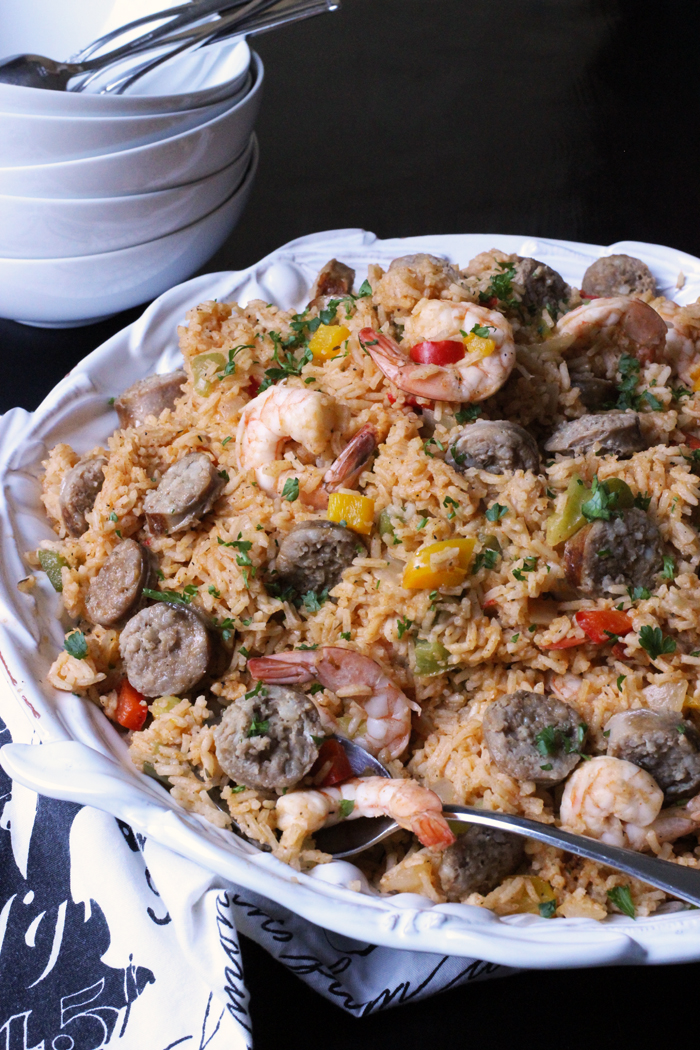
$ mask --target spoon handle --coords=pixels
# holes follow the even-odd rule
[[[556,847],[585,858],[603,863],[696,906],[700,907],[700,872],[694,869],[583,836],[570,833],[553,825],[545,824],[524,817],[457,805],[446,806],[442,808],[446,818],[454,822],[483,825],[508,831]]]

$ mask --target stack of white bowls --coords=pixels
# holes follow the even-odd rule
[[[33,89],[0,84],[0,316],[50,328],[86,324],[153,298],[198,270],[229,236],[245,208],[256,172],[259,148],[253,131],[260,104],[264,70],[260,59],[241,39],[179,57],[142,78],[127,95],[107,95]],[[63,61],[104,32],[150,11],[146,0],[4,0],[0,26],[0,56],[31,52]],[[151,11],[168,6],[159,0],[150,0]]]

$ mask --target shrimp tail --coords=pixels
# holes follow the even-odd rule
[[[444,850],[455,842],[456,838],[445,818],[441,815],[425,813],[414,816],[410,822],[410,829],[416,836],[423,846]]]
[[[314,653],[306,652],[291,652],[264,657],[254,657],[248,660],[248,669],[254,679],[265,682],[284,684],[301,684],[313,681],[316,676],[316,658]]]
[[[365,424],[353,437],[325,474],[323,481],[323,486],[327,492],[331,492],[342,485],[352,488],[369,461],[376,451],[378,443],[378,435],[376,429],[370,424]]]

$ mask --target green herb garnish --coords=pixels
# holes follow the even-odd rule
[[[299,493],[299,480],[295,477],[293,478],[288,478],[285,482],[282,492],[282,498],[290,502],[297,500]]]
[[[629,886],[617,886],[612,889],[607,891],[607,895],[612,902],[618,909],[631,918],[635,920],[636,910],[632,898]]]
[[[674,653],[677,647],[675,639],[664,635],[659,627],[653,628],[647,625],[640,628],[639,639],[641,645],[647,652],[652,660],[656,660],[659,656]]]
[[[80,630],[76,630],[67,636],[64,641],[64,649],[73,657],[77,659],[85,659],[88,654],[88,648],[87,641],[84,634]]]
[[[492,522],[496,522],[503,518],[508,512],[508,507],[497,503],[495,503],[485,511],[485,515],[486,519]]]

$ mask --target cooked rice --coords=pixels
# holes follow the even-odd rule
[[[329,440],[326,464],[367,421],[373,423],[383,439],[378,455],[357,486],[375,501],[375,514],[390,512],[397,542],[388,546],[377,530],[318,612],[272,597],[265,588],[265,569],[275,557],[276,541],[300,520],[319,517],[301,502],[269,498],[235,462],[235,434],[240,412],[273,360],[272,331],[289,337],[294,314],[259,301],[248,304],[206,302],[192,310],[178,333],[189,381],[175,409],[137,429],[116,430],[108,444],[104,485],[88,518],[89,530],[77,540],[64,534],[57,503],[61,479],[79,457],[65,444],[53,449],[45,465],[44,502],[68,564],[62,571],[64,608],[82,624],[88,585],[121,538],[144,535],[143,499],[168,467],[190,451],[208,450],[230,478],[214,514],[183,534],[150,537],[167,590],[197,587],[196,607],[216,621],[231,620],[236,633],[231,669],[211,690],[219,704],[234,703],[250,685],[245,656],[277,653],[300,646],[349,645],[376,660],[421,707],[406,761],[389,764],[394,776],[409,775],[437,791],[444,801],[471,804],[555,823],[559,794],[530,782],[519,782],[497,770],[483,744],[481,722],[488,703],[520,688],[543,692],[556,681],[589,729],[589,751],[605,753],[604,724],[615,712],[652,705],[654,687],[676,682],[687,713],[700,707],[700,638],[700,541],[697,530],[700,482],[678,442],[700,427],[700,393],[677,399],[678,376],[668,363],[641,367],[639,390],[652,389],[661,411],[643,410],[643,425],[654,446],[620,463],[612,456],[559,457],[538,476],[528,473],[496,475],[472,468],[461,476],[444,463],[438,450],[446,445],[455,406],[436,404],[435,442],[426,450],[414,401],[387,381],[360,346],[356,333],[367,324],[400,338],[402,322],[422,296],[477,302],[489,261],[481,257],[457,278],[369,267],[374,296],[342,301],[338,317],[352,335],[335,360],[308,363],[287,385],[328,392],[346,407],[347,426]],[[575,472],[587,481],[617,476],[650,498],[649,514],[674,552],[677,575],[630,609],[635,633],[620,660],[608,645],[549,650],[549,644],[578,633],[571,618],[577,609],[612,609],[614,601],[557,598],[565,575],[561,550],[546,546],[545,524]],[[233,827],[276,852],[275,794],[236,787],[218,765],[206,696],[194,696],[157,715],[131,741],[133,763],[169,781],[174,799],[220,827]],[[558,915],[602,918],[613,908],[607,891],[628,884],[639,916],[653,913],[666,895],[588,861],[528,841],[529,868],[484,897],[467,898],[503,914],[538,909],[542,883],[556,901]],[[509,382],[483,405],[483,418],[508,419],[529,427],[535,435],[585,411],[574,392],[547,310],[541,316],[516,325],[517,363]],[[503,553],[494,569],[480,568],[463,586],[434,593],[402,590],[401,575],[408,556],[424,544],[456,536],[482,539],[494,535]],[[90,645],[86,660],[61,652],[48,677],[54,687],[83,694],[113,715],[121,671],[117,632],[83,625]],[[436,875],[437,855],[402,832],[359,863],[385,893],[410,890],[444,902]],[[253,345],[236,353],[235,370],[202,396],[194,391],[191,361],[197,354]],[[430,678],[415,675],[415,638],[441,642],[449,654],[449,670]],[[637,639],[642,624],[692,641],[652,664]],[[358,699],[324,692],[314,697],[355,733],[364,715]],[[305,462],[303,451],[288,446],[280,472],[293,468],[304,492],[317,487],[325,468]],[[697,868],[700,847],[682,846],[656,845],[658,855]],[[237,564],[236,549],[216,543],[240,535],[252,542],[250,570]],[[328,859],[308,842],[299,856],[285,858],[302,869]],[[700,306],[683,309],[683,322],[700,332]],[[498,522],[486,521],[484,510],[497,502],[509,509]],[[512,570],[529,557],[537,558],[536,568],[517,580]],[[413,628],[399,637],[397,618],[412,620]],[[670,315],[675,305],[654,301]]]

